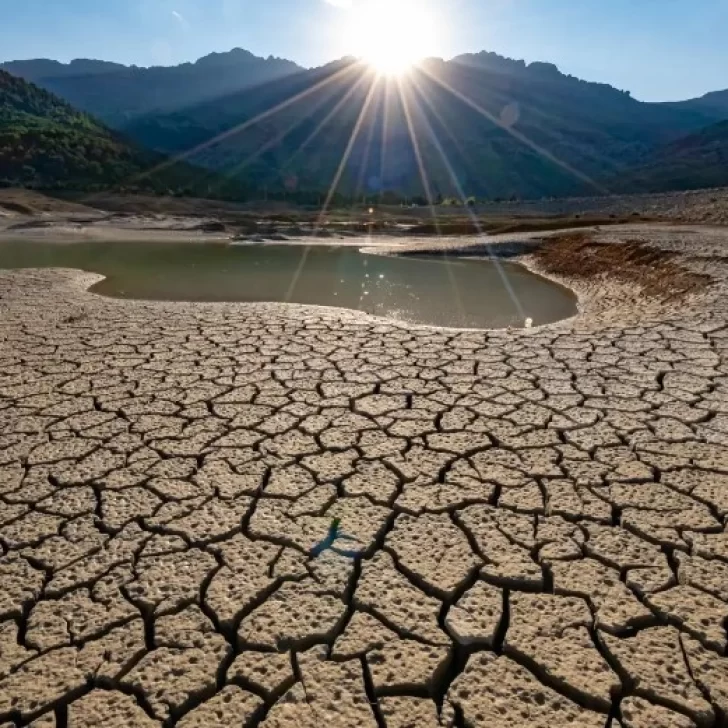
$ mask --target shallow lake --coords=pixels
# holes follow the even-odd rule
[[[91,289],[99,294],[121,298],[178,301],[286,302],[341,307],[405,322],[459,328],[482,328],[523,327],[528,317],[538,326],[575,315],[578,301],[572,292],[514,264],[439,256],[404,257],[363,254],[355,247],[193,243],[79,243],[1,242],[0,247],[0,268],[57,267],[76,268],[102,274],[107,278]]]

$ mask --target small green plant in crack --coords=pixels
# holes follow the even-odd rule
[[[328,532],[324,539],[314,546],[311,550],[311,556],[314,558],[329,550],[341,556],[352,558],[360,556],[361,550],[353,550],[341,549],[335,545],[337,541],[350,541],[357,542],[356,538],[347,535],[341,532],[341,518],[333,518],[329,527]]]

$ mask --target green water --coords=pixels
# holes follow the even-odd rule
[[[528,317],[538,326],[575,315],[577,298],[569,291],[514,264],[440,257],[399,257],[361,254],[355,247],[190,243],[88,243],[66,244],[31,242],[1,242],[0,247],[0,268],[55,267],[75,268],[103,274],[107,279],[91,288],[98,294],[121,298],[178,301],[286,302],[341,307],[406,322],[460,328],[480,328],[523,327]]]

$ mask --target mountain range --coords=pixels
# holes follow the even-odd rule
[[[630,169],[624,181],[633,191],[647,190],[661,192],[684,189],[721,187],[728,185],[728,120],[710,126],[663,147],[648,156],[646,160]]]
[[[0,65],[1,69],[32,82],[61,97],[80,110],[88,112],[112,127],[121,128],[131,120],[140,115],[177,109],[214,99],[303,70],[291,61],[270,57],[265,60],[239,48],[226,53],[213,53],[194,62],[176,66],[143,68],[87,59],[78,59],[67,64],[45,59],[14,61]]]
[[[51,93],[10,74],[0,69],[0,186],[26,187],[50,190],[67,190],[91,192],[112,188],[180,195],[209,194],[211,184],[220,197],[240,197],[252,193],[238,180],[221,179],[211,172],[197,168],[183,161],[169,160],[159,153],[142,148],[120,134],[105,127],[89,115],[78,111]]]
[[[305,69],[281,58],[259,58],[239,48],[175,67],[134,68],[95,60],[78,60],[66,65],[50,60],[14,61],[0,67],[39,86],[103,122],[131,143],[210,171],[209,191],[225,181],[275,194],[305,195],[324,194],[333,186],[345,197],[384,194],[427,197],[470,196],[527,198],[631,190],[645,191],[728,185],[725,151],[728,143],[728,91],[718,91],[697,99],[668,103],[644,103],[609,85],[588,82],[563,74],[552,63],[525,63],[486,52],[460,56],[450,61],[428,59],[401,81],[381,78],[355,59],[343,59],[319,68]]]

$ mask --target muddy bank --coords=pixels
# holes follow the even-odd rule
[[[557,236],[534,248],[532,255],[537,266],[548,274],[586,280],[602,277],[610,277],[619,281],[636,284],[645,296],[663,299],[699,293],[712,283],[710,276],[693,272],[680,263],[679,254],[652,246],[643,239],[629,239],[620,245],[599,242],[591,235],[578,233]]]
[[[607,231],[585,244],[552,240],[539,264],[573,276],[586,309],[574,320],[527,331],[448,331],[384,322],[362,313],[282,304],[194,304],[123,301],[96,296],[86,289],[99,278],[76,270],[0,270],[0,530],[5,674],[0,674],[1,725],[96,725],[101,714],[138,726],[242,724],[266,726],[360,726],[403,725],[568,725],[600,728],[624,718],[623,725],[724,726],[728,601],[725,585],[728,443],[728,300],[725,270],[726,232],[645,231],[645,245],[676,254],[665,258],[630,243],[631,235]],[[648,270],[676,264],[716,282],[673,303],[639,293]],[[589,261],[590,279],[572,259],[576,249]],[[634,272],[620,281],[604,259]]]

